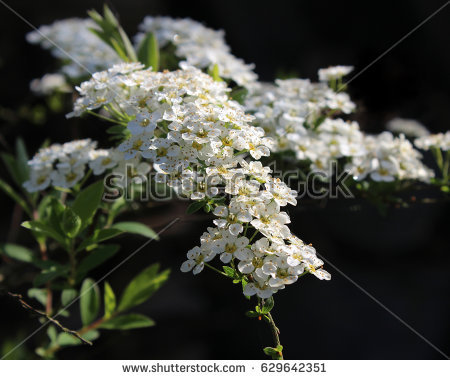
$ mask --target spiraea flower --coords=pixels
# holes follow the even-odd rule
[[[431,134],[417,138],[414,142],[417,148],[424,150],[428,150],[431,148],[440,149],[447,152],[450,148],[450,130],[445,133]]]
[[[88,167],[93,170],[94,175],[102,175],[106,170],[116,166],[120,158],[113,150],[100,149],[96,150],[97,143],[88,139],[83,140],[76,140],[63,144],[54,144],[46,148],[41,149],[28,163],[30,168],[30,178],[22,185],[30,192],[34,192],[46,189],[50,186],[55,186],[63,188],[70,188],[77,184],[86,174]]]
[[[312,260],[313,253],[309,253],[308,265],[303,261],[292,266],[293,261],[287,259],[295,253],[294,244],[301,245],[300,240],[292,235],[288,227],[291,218],[280,208],[289,204],[295,205],[297,193],[280,180],[271,176],[271,169],[262,165],[258,158],[269,155],[274,140],[265,136],[264,129],[250,125],[255,118],[245,113],[241,105],[229,98],[226,83],[216,81],[200,70],[186,64],[181,64],[181,69],[173,72],[154,72],[136,65],[120,70],[115,66],[106,71],[98,73],[78,88],[80,95],[69,117],[80,115],[86,110],[111,109],[121,112],[121,117],[130,133],[116,150],[123,153],[123,160],[142,160],[150,162],[157,173],[157,182],[163,182],[181,195],[210,206],[215,216],[215,228],[210,228],[200,239],[201,244],[188,252],[188,257],[181,267],[181,271],[197,274],[217,256],[221,261],[237,267],[246,278],[245,294],[268,298],[274,293],[297,280],[302,273],[322,273],[320,260]],[[328,275],[316,277],[329,280]]]
[[[277,80],[276,85],[256,84],[250,87],[250,93],[245,104],[247,111],[255,116],[253,124],[264,129],[265,133],[272,138],[273,144],[270,148],[275,152],[295,154],[297,160],[308,163],[310,172],[319,172],[326,178],[333,174],[332,161],[341,160],[344,164],[344,170],[350,173],[356,181],[367,179],[377,182],[390,182],[396,180],[417,180],[427,182],[433,177],[433,172],[420,161],[421,155],[402,135],[396,137],[387,132],[377,136],[366,135],[361,131],[357,122],[345,120],[339,117],[354,112],[355,105],[347,94],[334,85],[353,69],[348,66],[337,66],[319,70],[320,83],[313,83],[308,80],[300,79]],[[415,141],[417,146],[428,146],[431,139],[427,136]],[[409,122],[408,127],[411,135],[413,128],[416,134],[423,130]],[[399,123],[405,128],[405,122],[397,121],[390,126],[399,131]]]
[[[138,46],[147,32],[154,32],[160,46],[164,48],[171,44],[175,47],[175,55],[190,65],[203,69],[212,69],[216,63],[219,69],[219,75],[224,78],[231,79],[239,85],[245,86],[256,81],[257,76],[253,71],[253,65],[245,64],[245,62],[231,54],[230,47],[226,44],[223,30],[216,31],[206,27],[202,24],[190,19],[175,19],[168,17],[158,17],[146,16],[139,27],[140,33],[134,38]]]

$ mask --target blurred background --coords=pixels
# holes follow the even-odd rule
[[[330,200],[324,208],[307,202],[289,210],[292,219],[291,230],[307,242],[311,242],[338,270],[329,265],[324,266],[332,275],[332,282],[322,282],[310,275],[276,295],[274,313],[287,359],[442,359],[442,355],[377,304],[340,273],[344,273],[444,352],[450,354],[450,274],[448,203],[416,204],[407,209],[391,209],[382,217],[373,206],[363,201]],[[145,15],[166,15],[174,17],[190,17],[215,29],[224,29],[233,54],[254,65],[261,80],[270,81],[277,76],[295,75],[316,80],[318,68],[339,64],[353,65],[358,73],[446,2],[409,0],[367,2],[355,1],[326,2],[308,1],[160,1],[117,0],[108,2],[119,14],[124,29],[132,36]],[[104,332],[92,348],[78,347],[63,350],[58,357],[66,359],[265,359],[262,348],[271,345],[269,326],[243,315],[253,306],[241,294],[240,288],[206,270],[196,277],[178,272],[186,251],[198,243],[200,234],[212,223],[207,216],[185,216],[185,202],[154,205],[153,211],[133,216],[158,231],[178,216],[184,218],[161,235],[161,241],[152,243],[109,277],[113,288],[120,289],[143,267],[159,260],[163,268],[172,268],[171,280],[138,310],[155,319],[157,327],[126,332]],[[349,84],[349,92],[360,110],[354,117],[366,132],[380,133],[388,119],[399,117],[418,119],[433,132],[447,131],[450,124],[450,58],[449,7],[447,7]],[[63,112],[54,112],[45,101],[30,94],[29,81],[55,69],[58,65],[48,52],[25,42],[25,35],[32,28],[0,4],[0,150],[11,151],[17,136],[23,137],[32,155],[47,137],[53,142],[64,142],[77,138],[104,139],[104,128],[93,118],[65,120],[64,114],[70,107],[70,101]],[[35,27],[68,17],[84,17],[87,9],[101,9],[103,2],[80,0],[76,2],[15,0],[8,3]],[[0,343],[11,344],[25,337],[41,324],[11,299],[0,295]],[[1,193],[0,240],[32,244],[28,234],[12,223],[13,203]],[[31,269],[18,264],[6,267],[1,261],[0,288],[25,293],[31,279],[23,275]],[[138,238],[121,239],[123,250],[108,264],[92,275],[99,278],[145,241]],[[30,349],[39,343],[38,333],[16,353],[18,357],[33,357]],[[65,324],[76,328],[79,322],[75,311]],[[1,166],[0,177],[7,179],[6,170]]]

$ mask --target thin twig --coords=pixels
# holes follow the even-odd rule
[[[43,316],[49,321],[58,327],[63,331],[72,335],[79,339],[84,343],[90,345],[93,343],[89,341],[80,336],[80,335],[77,331],[71,330],[65,327],[58,321],[47,315],[45,312],[35,309],[23,300],[23,299],[22,295],[9,292],[7,293],[12,297],[17,299],[20,303],[22,307],[28,310],[30,310],[42,316]]]

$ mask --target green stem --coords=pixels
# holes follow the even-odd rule
[[[117,120],[112,119],[95,112],[89,110],[86,112],[100,119],[117,124],[119,124],[126,125],[126,124]]]
[[[204,265],[209,268],[222,275],[228,278],[228,276],[223,272],[214,267],[209,264],[205,262],[204,261]]]
[[[251,243],[258,233],[260,231],[256,230],[255,231],[254,233],[249,240],[249,243]]]

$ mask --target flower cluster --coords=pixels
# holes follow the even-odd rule
[[[319,172],[328,177],[333,174],[331,161],[341,160],[345,169],[358,181],[366,178],[369,173],[372,181],[388,181],[408,179],[426,181],[432,177],[432,172],[422,164],[419,152],[414,149],[411,143],[402,136],[395,138],[388,132],[375,136],[366,135],[361,131],[357,122],[344,120],[335,116],[341,114],[349,114],[354,111],[355,107],[348,94],[340,91],[344,86],[341,78],[353,69],[347,66],[338,66],[319,70],[320,83],[312,83],[308,80],[299,79],[277,80],[276,85],[260,84],[253,85],[245,105],[248,112],[254,114],[256,118],[254,124],[263,128],[268,136],[275,140],[274,152],[294,152],[297,159],[308,163],[310,171]]]
[[[34,192],[46,189],[49,185],[64,188],[71,188],[84,178],[88,166],[91,169],[94,175],[99,175],[105,172],[105,170],[115,167],[121,158],[114,150],[96,149],[97,143],[87,139],[84,140],[76,140],[63,144],[54,144],[48,147],[40,149],[38,153],[28,162],[30,169],[30,175],[29,180],[24,183],[24,187],[30,192]]]
[[[62,67],[62,73],[66,75],[70,78],[78,78],[106,68],[115,63],[120,62],[120,59],[112,48],[111,48],[92,32],[88,29],[92,28],[96,29],[96,24],[90,19],[69,18],[64,20],[57,21],[50,25],[41,26],[39,30],[28,33],[27,38],[28,42],[35,44],[39,44],[44,48],[50,50],[55,57],[65,62],[69,59],[69,62]]]
[[[427,183],[434,176],[434,172],[423,164],[421,160],[421,155],[406,138],[403,134],[396,138],[389,132],[385,132],[374,136],[368,135],[364,136],[362,150],[363,154],[356,156],[352,156],[350,162],[344,167],[348,172],[352,174],[354,179],[358,181],[365,179],[369,174],[371,179],[377,182],[391,182],[395,180],[419,180]]]
[[[156,180],[165,183],[179,193],[211,208],[216,218],[214,224],[201,238],[201,245],[188,252],[188,260],[180,267],[184,271],[193,270],[194,274],[199,273],[209,261],[218,256],[223,263],[235,265],[246,283],[244,291],[246,295],[256,294],[262,298],[267,298],[286,285],[295,282],[300,275],[310,272],[322,279],[329,279],[330,275],[320,268],[324,263],[317,257],[313,248],[305,244],[291,233],[287,225],[290,221],[289,216],[279,209],[288,204],[296,205],[296,192],[292,190],[282,181],[271,176],[271,169],[262,165],[258,160],[263,156],[269,156],[272,141],[264,136],[264,130],[250,125],[254,118],[245,113],[242,106],[228,97],[228,90],[224,82],[216,82],[210,76],[191,66],[181,64],[182,69],[172,72],[152,72],[134,64],[121,64],[103,72],[97,73],[89,81],[82,83],[79,89],[81,96],[77,101],[72,116],[79,115],[85,110],[91,110],[103,107],[109,111],[122,112],[122,119],[129,118],[126,125],[130,136],[117,147],[123,153],[125,160],[139,157],[151,161],[157,173]]]
[[[146,16],[139,27],[140,32],[135,38],[137,45],[143,39],[146,33],[150,32],[154,33],[160,46],[164,48],[166,45],[172,44],[176,47],[175,54],[180,58],[184,60],[190,65],[203,69],[212,69],[216,63],[219,68],[219,75],[224,78],[231,79],[239,85],[245,86],[256,81],[257,76],[253,71],[253,65],[245,64],[244,61],[231,54],[230,47],[226,44],[223,30],[216,31],[206,27],[199,22],[189,19],[175,19],[168,17],[158,17]]]
[[[447,152],[450,148],[450,130],[445,133],[431,134],[420,137],[415,140],[414,143],[418,148],[424,150],[428,150],[431,148],[439,149]]]

